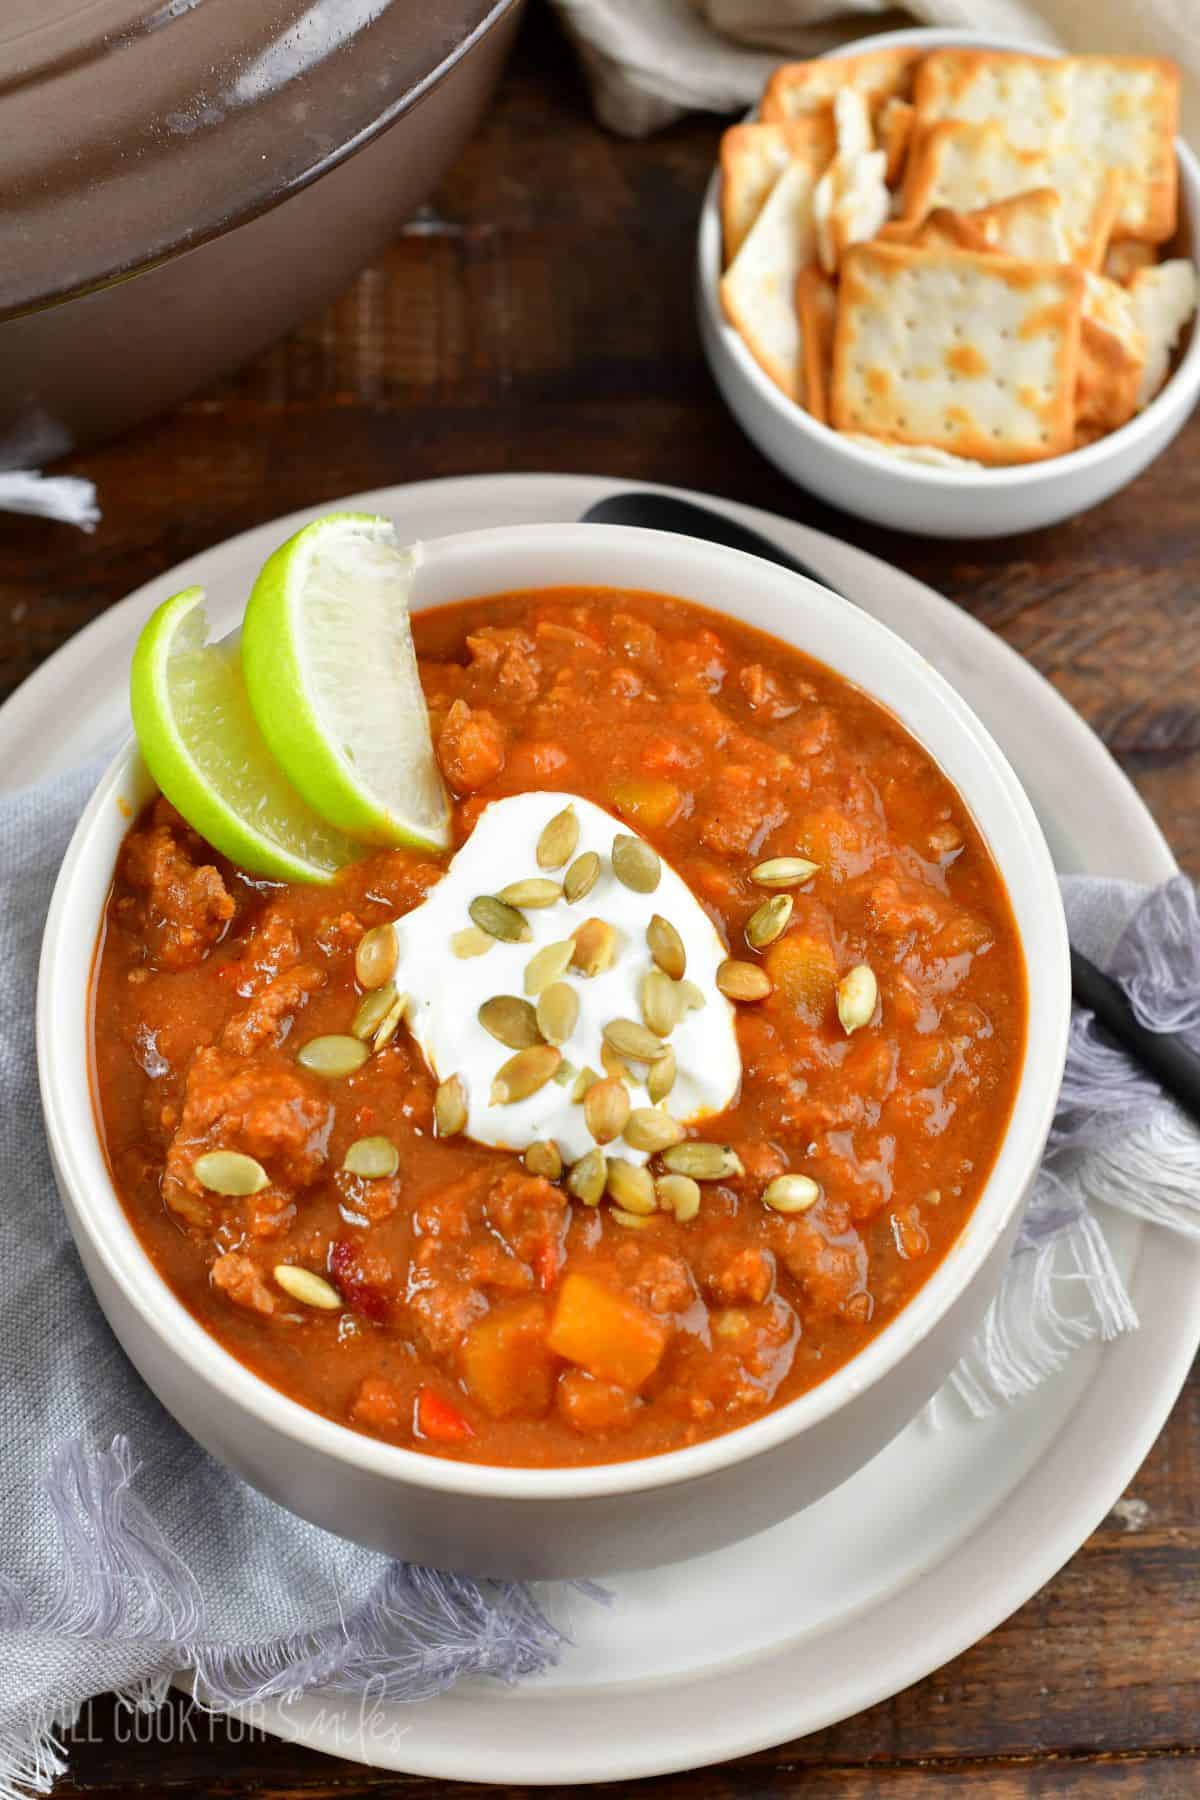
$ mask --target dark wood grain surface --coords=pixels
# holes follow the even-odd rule
[[[794,515],[861,544],[942,590],[1025,654],[1085,716],[1131,775],[1189,871],[1200,876],[1200,418],[1142,479],[1103,507],[1049,532],[986,543],[937,543],[864,527],[787,485],[750,447],[720,404],[699,353],[689,278],[696,211],[718,141],[715,121],[693,121],[645,144],[622,143],[594,129],[572,64],[548,17],[535,6],[494,116],[433,204],[335,306],[217,389],[195,396],[172,415],[77,462],[99,485],[105,522],[89,540],[39,521],[0,520],[0,692],[9,692],[65,639],[143,580],[238,531],[291,509],[384,483],[502,469],[598,472],[691,485]],[[1200,1795],[1200,1383],[1194,1377],[1129,1495],[1058,1578],[992,1636],[920,1685],[835,1728],[720,1769],[595,1792],[670,1800],[861,1800],[964,1796],[964,1800],[1184,1798]],[[380,1775],[264,1739],[245,1740],[173,1702],[156,1721],[135,1723],[98,1701],[78,1730],[63,1794],[430,1795],[444,1783]]]

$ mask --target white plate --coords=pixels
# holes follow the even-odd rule
[[[545,1593],[547,1606],[575,1641],[554,1672],[515,1691],[472,1683],[420,1706],[358,1709],[331,1695],[255,1713],[263,1729],[383,1768],[466,1781],[563,1785],[692,1769],[811,1732],[869,1706],[921,1678],[989,1632],[1047,1581],[1087,1538],[1129,1483],[1164,1423],[1200,1342],[1200,1247],[1111,1214],[1104,1223],[1144,1325],[1112,1346],[1087,1350],[1029,1400],[980,1425],[949,1404],[939,1409],[940,1430],[925,1415],[844,1487],[783,1526],[722,1554],[614,1581],[609,1609],[561,1587]],[[1038,810],[1060,868],[1160,881],[1175,869],[1169,850],[1141,801],[1097,739],[1052,688],[1012,650],[934,592],[866,554],[781,518],[724,502],[730,513],[778,540],[920,649],[964,694],[1007,752]],[[58,652],[0,710],[0,787],[13,788],[77,764],[128,728],[124,680],[140,623],[166,595],[197,582],[208,587],[217,628],[232,626],[260,562],[283,538],[325,506],[261,527],[180,565],[105,614]],[[362,495],[338,504],[385,512],[409,538],[516,521],[567,521],[622,483],[593,478],[512,475],[432,482]]]

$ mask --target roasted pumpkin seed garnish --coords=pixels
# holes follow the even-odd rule
[[[600,856],[595,852],[590,851],[582,854],[567,869],[563,882],[563,896],[569,904],[573,904],[585,897],[595,885],[601,872]]]
[[[638,1216],[649,1216],[657,1210],[657,1200],[653,1178],[647,1168],[616,1158],[609,1158],[607,1166],[606,1190],[617,1206]]]
[[[768,1208],[781,1214],[793,1215],[807,1212],[820,1199],[821,1189],[816,1181],[802,1174],[786,1173],[772,1179],[762,1191],[762,1201]]]
[[[568,1173],[566,1182],[567,1190],[587,1206],[594,1206],[598,1204],[605,1190],[607,1167],[606,1160],[602,1150],[595,1148],[574,1163]]]
[[[678,1222],[685,1223],[698,1216],[701,1204],[701,1190],[697,1182],[689,1176],[676,1173],[669,1173],[659,1177],[655,1185],[660,1207],[673,1213]]]
[[[395,982],[390,982],[364,995],[357,1008],[351,1026],[352,1035],[364,1041],[370,1038],[390,1012],[398,997]]]
[[[682,1003],[686,1011],[702,1010],[706,1004],[706,998],[701,988],[694,981],[684,978],[679,981],[679,990]]]
[[[407,1010],[409,998],[406,994],[399,994],[372,1036],[371,1045],[374,1052],[378,1053],[392,1040]]]
[[[367,1179],[378,1179],[395,1175],[399,1166],[399,1153],[394,1143],[387,1136],[377,1135],[359,1139],[350,1145],[343,1160],[343,1170]]]
[[[469,926],[452,934],[450,941],[453,954],[461,960],[481,956],[491,950],[497,940],[476,926]]]
[[[608,1216],[617,1224],[626,1229],[641,1230],[647,1229],[652,1222],[650,1216],[641,1216],[627,1209],[614,1204],[610,1206]]]
[[[568,1041],[578,1022],[580,1006],[578,993],[565,982],[559,981],[552,984],[539,995],[536,1006],[536,1023],[542,1038],[548,1042],[560,1045]]]
[[[802,857],[775,857],[759,863],[750,872],[752,881],[761,886],[771,888],[787,888],[801,885],[811,879],[819,870],[819,864]]]
[[[611,924],[601,919],[593,917],[584,921],[574,936],[572,963],[585,977],[593,977],[607,970],[613,963],[617,947],[617,933]]]
[[[571,964],[575,949],[575,942],[572,938],[545,945],[535,953],[526,966],[523,985],[526,995],[537,996],[553,983],[558,981]]]
[[[677,929],[661,915],[654,914],[649,923],[646,934],[647,943],[654,961],[663,972],[677,982],[682,981],[686,971],[686,951]]]
[[[669,1148],[662,1153],[663,1163],[671,1172],[690,1176],[697,1181],[720,1181],[744,1172],[741,1160],[730,1146],[698,1140],[690,1140]]]
[[[543,1042],[534,1007],[528,1000],[511,995],[496,995],[485,1001],[478,1009],[478,1021],[496,1041],[516,1051]]]
[[[635,892],[650,893],[656,890],[661,878],[661,862],[659,856],[644,839],[621,833],[614,837],[611,855],[613,872],[624,885]]]
[[[281,1264],[274,1267],[273,1274],[277,1285],[292,1298],[304,1305],[317,1309],[331,1311],[342,1310],[344,1304],[341,1296],[331,1284],[322,1277],[309,1270],[293,1265]]]
[[[569,1089],[573,1086],[579,1072],[575,1065],[564,1059],[560,1064],[553,1078],[556,1084],[561,1087]]]
[[[668,1047],[657,1034],[646,1026],[632,1020],[619,1018],[610,1021],[604,1025],[602,1034],[605,1042],[620,1057],[644,1063],[653,1063],[665,1055]]]
[[[624,1140],[634,1149],[651,1154],[661,1151],[681,1142],[684,1137],[684,1128],[674,1119],[656,1106],[634,1109],[629,1115],[623,1129]]]
[[[509,884],[499,891],[498,898],[505,903],[516,908],[537,909],[548,907],[558,902],[563,896],[562,884],[546,878],[530,877]]]
[[[434,1112],[436,1130],[439,1138],[448,1138],[463,1132],[468,1121],[468,1097],[465,1085],[459,1075],[453,1075],[440,1083],[435,1093]]]
[[[523,1162],[526,1169],[531,1174],[553,1181],[557,1180],[562,1174],[563,1160],[557,1145],[551,1140],[539,1140],[530,1144],[524,1153]]]
[[[384,924],[367,931],[360,940],[355,953],[355,972],[358,983],[364,990],[374,990],[389,982],[395,973],[398,961],[397,935],[393,924]]]
[[[772,992],[772,983],[765,970],[761,966],[734,959],[727,959],[719,966],[716,976],[717,987],[728,999],[745,1002],[761,1000]]]
[[[297,1061],[308,1070],[329,1079],[338,1079],[349,1075],[362,1066],[370,1054],[367,1046],[357,1038],[349,1035],[327,1035],[311,1039],[301,1047],[297,1054]]]
[[[554,1075],[562,1060],[561,1053],[556,1047],[542,1044],[523,1049],[503,1064],[493,1081],[490,1094],[490,1105],[506,1105],[518,1103],[540,1090]]]
[[[785,930],[793,912],[794,900],[790,894],[779,893],[758,907],[746,922],[745,937],[751,948],[761,949],[774,942]]]
[[[622,1081],[611,1077],[597,1082],[588,1089],[583,1102],[585,1124],[597,1144],[607,1144],[620,1136],[630,1116],[630,1101],[627,1089]]]
[[[573,808],[568,807],[553,817],[544,828],[539,838],[536,853],[537,865],[544,870],[552,870],[564,867],[574,853],[579,839],[579,823]]]
[[[576,1076],[571,1091],[570,1098],[573,1103],[578,1103],[582,1101],[589,1090],[600,1078],[592,1067],[584,1067]]]
[[[640,1004],[645,1024],[661,1038],[667,1038],[679,1023],[682,1009],[677,983],[659,967],[654,967],[646,972],[640,985]]]
[[[839,981],[837,988],[837,1008],[839,1019],[846,1033],[850,1034],[870,1023],[874,1015],[878,998],[878,986],[875,974],[867,964],[858,964]]]
[[[600,1059],[606,1076],[633,1085],[635,1078],[631,1070],[625,1062],[612,1048],[608,1043],[601,1042]]]
[[[532,936],[532,930],[522,913],[513,906],[493,895],[483,895],[471,900],[468,910],[475,925],[496,940],[507,942],[528,942]]]
[[[219,1149],[201,1154],[193,1163],[192,1171],[196,1179],[209,1191],[225,1197],[246,1197],[262,1191],[271,1184],[267,1173],[255,1159],[241,1152]]]
[[[656,1104],[665,1099],[671,1091],[675,1083],[677,1071],[676,1055],[674,1049],[668,1047],[667,1054],[649,1067],[646,1084],[650,1100]]]

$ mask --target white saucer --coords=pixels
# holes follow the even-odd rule
[[[553,1674],[514,1690],[471,1684],[420,1706],[358,1708],[333,1695],[254,1714],[263,1729],[385,1769],[478,1782],[566,1784],[637,1777],[697,1767],[782,1742],[842,1719],[916,1681],[988,1633],[1048,1580],[1087,1538],[1128,1485],[1165,1421],[1200,1342],[1200,1246],[1112,1214],[1103,1222],[1144,1324],[1113,1345],[1085,1350],[1033,1397],[981,1425],[950,1404],[939,1409],[940,1430],[923,1416],[865,1470],[819,1504],[771,1532],[718,1555],[611,1582],[611,1608],[559,1587],[545,1593],[547,1607],[575,1641]],[[1159,882],[1175,870],[1169,850],[1134,790],[1081,719],[1014,651],[936,593],[862,552],[771,514],[725,503],[728,511],[788,547],[920,649],[965,695],[1006,751],[1035,803],[1060,867]],[[0,710],[0,788],[11,789],[77,764],[127,730],[126,667],[140,623],[166,595],[197,582],[208,587],[217,629],[232,625],[259,564],[283,538],[326,506],[266,525],[190,560],[111,609],[59,651]],[[337,504],[385,512],[410,539],[508,522],[569,520],[622,483],[594,478],[515,475],[440,481],[376,491]]]

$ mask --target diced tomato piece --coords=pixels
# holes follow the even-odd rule
[[[547,1345],[547,1318],[544,1303],[535,1299],[493,1310],[470,1330],[464,1342],[462,1356],[464,1374],[470,1393],[492,1417],[543,1416],[551,1405],[556,1367]]]
[[[351,1310],[374,1322],[384,1322],[390,1313],[390,1300],[386,1293],[361,1277],[354,1246],[345,1240],[340,1240],[331,1248],[329,1268],[335,1283]]]
[[[415,1428],[417,1435],[432,1441],[447,1443],[460,1442],[473,1438],[476,1434],[468,1419],[445,1397],[428,1388],[422,1388],[418,1394],[415,1409]]]
[[[592,1277],[572,1273],[562,1283],[548,1338],[549,1347],[557,1354],[601,1379],[635,1390],[644,1384],[657,1368],[669,1340],[669,1329],[646,1309]]]

